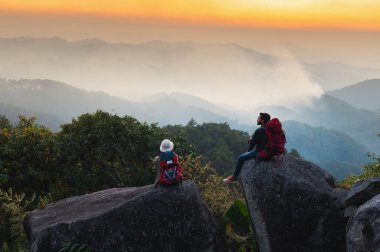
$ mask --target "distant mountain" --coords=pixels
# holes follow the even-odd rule
[[[380,154],[380,138],[377,136],[380,131],[380,113],[356,108],[344,101],[329,95],[324,95],[319,98],[316,98],[311,101],[309,105],[301,106],[291,109],[285,107],[275,106],[266,106],[258,107],[250,112],[258,116],[258,112],[267,112],[283,121],[288,120],[293,120],[305,123],[315,127],[325,127],[329,129],[333,129],[347,134],[354,138],[359,143],[364,144],[369,151]]]
[[[329,95],[324,95],[319,99],[315,99],[311,107],[306,106],[297,111],[300,115],[297,121],[305,122],[313,126],[321,126],[343,132],[353,137],[356,141],[365,145],[371,152],[380,153],[380,138],[376,136],[380,131],[380,116],[374,112],[356,108],[345,102]]]
[[[264,112],[268,113],[274,117],[280,118],[282,121],[287,120],[299,120],[300,116],[298,112],[289,108],[283,106],[267,105],[265,106],[260,106],[253,109],[249,111],[249,113],[256,116],[256,117],[260,114],[258,113]]]
[[[41,112],[31,110],[14,106],[8,104],[0,103],[0,115],[4,116],[11,121],[11,123],[15,124],[19,121],[18,116],[23,115],[29,117],[35,117],[38,124],[43,125],[53,130],[54,131],[58,131],[60,126],[63,122],[59,117],[49,114]]]
[[[312,80],[316,82],[322,86],[324,90],[329,91],[345,87],[351,83],[359,82],[366,79],[373,78],[380,78],[380,69],[372,68],[361,68],[348,65],[337,62],[322,62],[317,64],[305,63],[304,66],[307,72],[309,72]]]
[[[380,117],[378,113],[365,110],[360,110],[337,98],[327,95],[313,101],[307,106],[290,109],[282,106],[263,106],[242,116],[241,111],[226,110],[208,101],[192,96],[179,93],[162,93],[152,97],[147,102],[133,102],[114,97],[101,92],[90,92],[76,88],[60,82],[45,80],[10,80],[0,79],[0,102],[19,108],[54,116],[61,122],[69,122],[73,118],[83,113],[94,112],[98,109],[121,115],[130,115],[143,122],[153,123],[157,121],[160,125],[175,124],[186,124],[192,117],[199,123],[207,122],[228,123],[232,128],[252,132],[255,126],[258,112],[268,112],[275,117],[279,117],[282,121],[293,120],[306,123],[312,126],[321,126],[348,134],[358,142],[364,144],[370,152],[380,153],[380,140],[377,136],[380,131]]]
[[[127,111],[128,109],[133,110],[135,104],[111,96],[101,92],[90,92],[73,87],[61,82],[46,80],[32,80],[28,79],[12,80],[0,79],[0,100],[5,103],[15,106],[41,112],[55,115],[59,117],[64,121],[69,121],[73,118],[83,113],[94,112],[98,109],[103,109],[112,112],[118,112],[122,109]]]
[[[171,107],[175,104],[177,110],[182,111],[179,113],[183,115],[177,115],[177,120],[183,118],[185,122],[181,119],[181,124],[187,124],[189,116],[195,119],[198,123],[207,122],[228,122],[231,127],[237,129],[244,129],[250,126],[255,119],[248,114],[244,111],[240,111],[236,109],[230,108],[225,108],[221,106],[215,104],[204,99],[194,96],[182,93],[177,92],[173,92],[168,94],[164,93],[157,94],[151,97],[150,98],[152,104],[148,105],[149,108],[153,104],[157,104],[158,109],[163,106],[160,104],[167,104],[166,107]],[[177,122],[173,122],[170,124],[178,124],[178,120]],[[190,112],[189,109],[193,111],[194,112]],[[215,121],[210,120],[213,118]],[[195,110],[200,110],[198,112]]]
[[[201,44],[189,42],[171,42],[155,41],[139,44],[130,44],[122,43],[114,44],[99,40],[86,40],[71,42],[58,38],[28,38],[0,38],[0,77],[14,79],[52,79],[67,83],[86,90],[100,90],[121,97],[130,98],[141,92],[157,93],[168,90],[191,94],[198,96],[220,98],[221,94],[226,92],[233,93],[241,89],[240,95],[244,101],[249,99],[252,93],[267,82],[284,82],[283,74],[294,76],[285,81],[293,82],[300,74],[309,76],[312,82],[317,82],[326,90],[341,88],[352,82],[370,78],[380,77],[380,69],[363,69],[336,63],[302,64],[287,71],[281,68],[293,64],[293,60],[262,53],[252,49],[233,44]]]
[[[206,122],[222,123],[227,122],[232,128],[251,132],[257,127],[255,123],[258,112],[268,112],[282,120],[288,137],[288,148],[295,148],[307,159],[313,160],[330,171],[339,178],[349,172],[358,172],[358,167],[367,162],[366,155],[367,151],[375,152],[380,149],[380,138],[375,137],[379,130],[380,116],[374,112],[356,109],[347,103],[331,96],[325,95],[313,102],[310,106],[300,107],[294,110],[279,106],[264,106],[245,114],[251,117],[247,119],[238,112],[226,110],[214,104],[200,98],[180,93],[163,93],[155,95],[146,102],[131,102],[99,92],[90,92],[76,88],[60,82],[45,80],[10,80],[0,79],[0,100],[5,103],[0,103],[0,114],[4,114],[14,122],[19,114],[36,116],[40,123],[57,130],[59,124],[69,122],[73,118],[83,113],[94,112],[98,109],[121,115],[119,116],[130,115],[143,122],[153,123],[158,122],[161,126],[169,124],[187,124],[192,117],[200,124]],[[238,122],[240,118],[253,121],[245,125]],[[297,122],[285,122],[289,117],[308,124]],[[314,128],[322,125],[327,128]]]
[[[380,109],[380,79],[372,79],[364,81],[358,83],[344,88],[328,92],[329,95],[333,96],[345,101],[354,106],[358,108],[370,110],[375,111]]]
[[[367,156],[368,149],[364,145],[360,144],[347,134],[334,130],[330,130],[323,127],[315,127],[302,123],[294,121],[287,121],[283,123],[283,127],[286,133],[287,141],[286,147],[289,151],[293,148],[299,151],[301,156],[318,164],[331,173],[338,179],[342,179],[351,173],[358,174],[362,172],[361,167],[371,161]]]
[[[177,93],[169,94],[160,94],[152,97],[150,101],[144,102],[134,102],[128,101],[99,92],[90,92],[73,87],[61,82],[46,80],[30,80],[26,79],[18,80],[12,80],[0,79],[0,100],[3,102],[19,108],[26,108],[44,114],[49,114],[60,118],[61,122],[69,122],[73,118],[81,114],[94,112],[99,109],[121,115],[129,115],[134,117],[141,121],[151,123],[157,122],[161,125],[172,124],[186,124],[193,117],[198,123],[208,122],[227,122],[232,126],[239,127],[239,117],[212,104],[199,98]],[[195,105],[199,102],[199,106]]]

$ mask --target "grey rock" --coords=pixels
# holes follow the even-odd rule
[[[345,215],[346,216],[348,217],[353,215],[358,207],[363,204],[367,201],[380,193],[380,178],[373,178],[367,180],[356,182],[351,188],[346,198],[346,203],[347,209]]]
[[[344,217],[348,217],[347,218],[353,215],[354,215],[358,208],[356,205],[351,205],[347,207],[346,208],[344,213]]]
[[[181,185],[164,188],[155,188],[149,186],[134,188],[115,188],[81,196],[68,198],[48,205],[46,209],[32,211],[27,218],[27,225],[31,247],[30,252],[58,251],[61,246],[61,242],[70,242],[74,244],[88,244],[96,251],[217,251],[217,230],[215,222],[208,208],[201,199],[196,185],[190,181],[184,181]]]
[[[377,195],[359,207],[355,214],[349,219],[347,226],[347,252],[380,252],[380,195]]]
[[[334,187],[335,179],[328,173],[313,163],[291,156],[271,160],[257,162],[253,160],[246,161],[243,167],[240,178],[247,202],[253,224],[255,229],[258,246],[261,252],[276,251],[345,251],[345,232],[346,220],[343,216],[347,191]]]
[[[380,193],[380,178],[373,178],[367,180],[356,182],[352,187],[346,198],[346,207],[347,205],[344,215],[346,217],[350,217],[350,216],[354,215],[359,206],[363,204],[370,199],[376,195]]]

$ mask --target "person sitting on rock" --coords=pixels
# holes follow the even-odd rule
[[[161,185],[162,186],[175,185],[182,181],[183,176],[182,175],[182,169],[178,161],[178,156],[173,150],[174,146],[173,142],[168,139],[164,139],[161,143],[160,147],[160,151],[158,155],[154,160],[157,168],[157,174],[155,182],[155,186]]]
[[[257,129],[256,129],[254,133],[250,138],[248,141],[249,145],[248,151],[245,153],[240,155],[238,158],[235,170],[232,176],[229,176],[222,181],[225,183],[237,183],[237,178],[240,173],[242,167],[244,162],[245,161],[256,157],[259,152],[265,149],[267,142],[267,140],[265,128],[266,123],[270,121],[271,117],[268,113],[260,113],[257,119],[257,125],[261,125],[262,126]]]

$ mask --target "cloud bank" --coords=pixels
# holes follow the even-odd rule
[[[158,41],[135,45],[129,44],[110,44],[103,41],[89,40],[70,42],[56,38],[52,39],[40,39],[20,38],[18,39],[0,39],[0,76],[4,78],[18,78],[51,79],[65,82],[74,86],[88,90],[103,91],[119,97],[135,100],[145,94],[150,94],[166,92],[182,92],[203,98],[213,102],[226,104],[241,109],[250,109],[259,105],[278,105],[291,107],[307,103],[311,97],[319,97],[323,92],[319,85],[311,82],[301,63],[288,53],[283,51],[269,55],[233,44],[198,44],[190,42],[182,42],[170,43]]]

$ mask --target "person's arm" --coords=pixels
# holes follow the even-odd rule
[[[256,146],[257,142],[257,140],[256,133],[257,129],[254,134],[253,133],[249,141],[249,146],[248,151],[254,150],[252,149]]]
[[[253,150],[254,147],[259,143],[263,142],[263,141],[265,138],[265,128],[261,127],[257,129],[256,129],[249,142],[250,144],[248,150],[249,151]]]

